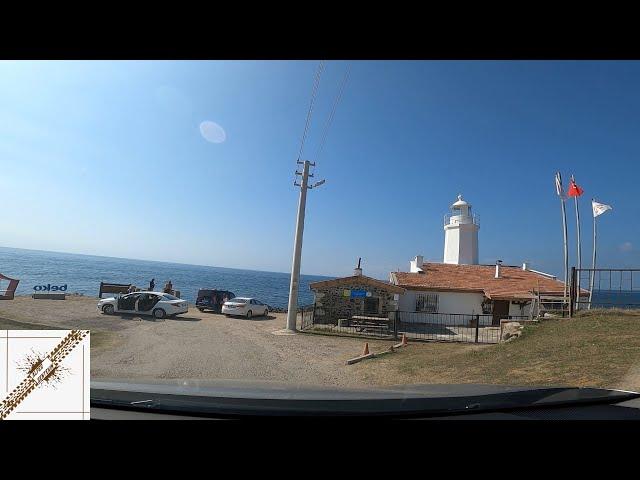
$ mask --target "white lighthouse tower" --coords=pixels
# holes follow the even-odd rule
[[[478,240],[479,220],[477,216],[472,213],[470,204],[463,200],[462,195],[458,195],[458,200],[451,205],[451,213],[445,216],[444,223],[445,238],[444,253],[444,258],[443,262],[447,264],[469,264],[473,265],[478,264]]]

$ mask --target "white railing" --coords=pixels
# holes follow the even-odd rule
[[[480,220],[479,215],[473,214],[470,216],[464,216],[450,213],[444,216],[444,225],[468,224],[472,224],[480,226]],[[458,218],[452,218],[453,217],[460,217]]]

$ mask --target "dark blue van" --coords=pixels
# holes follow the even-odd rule
[[[199,289],[196,301],[196,307],[202,312],[208,310],[217,313],[221,313],[222,304],[227,301],[235,297],[235,294],[229,291],[213,289]]]

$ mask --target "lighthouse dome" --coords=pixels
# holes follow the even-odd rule
[[[464,200],[463,199],[461,194],[460,193],[457,197],[457,201],[452,204],[451,206],[452,208],[464,206],[470,206],[470,204]]]

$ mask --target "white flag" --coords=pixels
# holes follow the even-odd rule
[[[606,212],[607,211],[612,209],[612,207],[608,205],[597,202],[593,199],[592,202],[593,214],[594,218]]]
[[[558,171],[555,176],[555,181],[557,194],[560,198],[565,199],[565,195],[563,191],[561,175]]]

